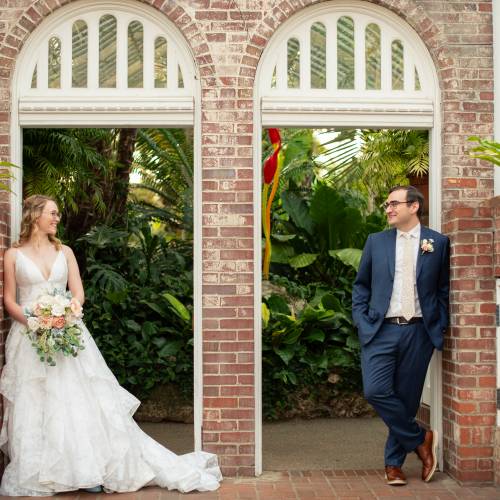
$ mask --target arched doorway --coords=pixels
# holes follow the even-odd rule
[[[22,128],[58,127],[62,128],[105,127],[188,127],[193,129],[194,145],[194,182],[193,186],[194,222],[194,283],[201,283],[201,243],[200,104],[201,91],[193,56],[187,43],[174,24],[152,7],[133,0],[81,0],[60,8],[40,24],[27,40],[17,60],[11,87],[11,161],[21,167],[16,173],[11,196],[11,238],[17,239],[21,214],[22,192]],[[201,322],[201,286],[194,286],[194,425],[195,449],[201,451],[202,405]]]
[[[260,220],[261,192],[261,129],[273,127],[401,128],[428,130],[430,142],[429,191],[429,226],[439,230],[441,223],[441,176],[440,167],[441,145],[440,90],[435,66],[427,49],[417,33],[400,18],[386,9],[364,2],[339,1],[323,3],[303,10],[281,26],[275,33],[265,49],[258,66],[254,94],[254,219]],[[256,428],[255,441],[257,474],[262,473],[262,390],[261,297],[262,283],[260,273],[255,272],[255,369],[256,403],[255,414]],[[431,408],[430,422],[433,428],[442,429],[441,389],[441,354],[435,353],[424,392],[424,400]],[[261,229],[256,223],[254,237],[255,270],[261,268]],[[440,464],[442,464],[442,444],[440,450]]]

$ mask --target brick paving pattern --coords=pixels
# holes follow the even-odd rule
[[[318,471],[267,472],[258,478],[226,479],[217,492],[183,494],[154,487],[144,489],[138,492],[121,494],[102,494],[98,495],[82,492],[56,495],[57,500],[184,500],[189,497],[195,500],[326,500],[336,499],[342,500],[415,499],[424,500],[479,499],[498,500],[500,496],[500,488],[488,486],[461,486],[444,473],[438,473],[430,483],[424,483],[412,473],[408,476],[409,484],[403,487],[392,487],[385,484],[382,471],[375,470]],[[0,497],[0,499],[7,499],[12,497]]]

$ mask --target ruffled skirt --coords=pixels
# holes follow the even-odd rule
[[[49,496],[55,493],[102,485],[107,492],[126,492],[135,491],[146,485],[154,485],[183,492],[195,490],[210,491],[217,489],[222,478],[215,454],[196,452],[179,456],[159,444],[142,431],[131,417],[141,403],[120,385],[108,367],[88,331],[82,323],[85,347],[75,359],[58,356],[56,366],[50,367],[40,362],[29,340],[24,336],[20,323],[14,323],[7,339],[6,348],[6,363],[0,379],[0,392],[4,397],[4,419],[0,437],[0,446],[10,459],[2,479],[0,494],[8,496]]]

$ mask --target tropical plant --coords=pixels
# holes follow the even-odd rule
[[[86,299],[85,310],[85,320],[110,368],[124,386],[140,397],[145,397],[158,384],[172,382],[189,395],[192,389],[188,381],[192,379],[192,329],[191,322],[192,300],[192,248],[189,243],[175,240],[169,241],[153,233],[149,224],[136,225],[131,222],[128,231],[98,225],[77,242],[87,250],[87,264],[84,277]]]
[[[161,221],[172,231],[184,231],[191,235],[193,228],[192,202],[193,198],[193,144],[191,131],[182,129],[142,129],[138,132],[134,157],[133,172],[140,174],[140,183],[132,184],[130,198],[134,203],[136,211],[146,217]]]
[[[329,291],[321,287],[316,287],[314,297],[300,310],[295,313],[291,310],[285,298],[280,295],[273,294],[266,298],[263,304],[263,332],[262,336],[263,354],[263,396],[264,415],[268,418],[276,417],[278,408],[286,407],[287,393],[303,386],[315,387],[328,381],[334,374],[336,386],[345,389],[359,389],[360,382],[359,361],[359,341],[351,320],[349,306],[345,301],[346,295],[344,290]]]
[[[429,167],[429,151],[428,132],[423,130],[380,130],[351,130],[343,131],[334,137],[322,142],[323,151],[320,177],[338,186],[347,185],[355,186],[360,184],[372,196],[385,192],[388,186],[407,183],[407,176],[421,176],[427,174]]]
[[[279,179],[283,163],[283,155],[280,154],[281,148],[281,137],[278,129],[269,129],[269,137],[273,146],[273,151],[272,155],[268,157],[264,163],[263,172],[262,203],[262,223],[265,241],[263,264],[263,276],[266,281],[269,277],[269,270],[272,250],[271,237],[271,212],[275,196],[278,190],[279,183]],[[269,189],[272,183],[271,193],[269,195]]]
[[[10,192],[11,190],[9,186],[5,181],[7,181],[13,178],[13,175],[8,169],[13,168],[17,168],[17,166],[9,162],[4,161],[0,161],[0,168],[3,167],[8,168],[4,171],[0,171],[0,192],[3,191],[8,191]]]
[[[469,153],[472,157],[480,159],[492,163],[497,166],[500,166],[500,143],[493,141],[481,138],[477,136],[471,136],[468,140],[480,144],[470,150]]]
[[[274,273],[280,273],[302,282],[320,281],[334,286],[338,277],[350,272],[348,268],[356,269],[361,255],[361,250],[369,233],[385,228],[385,220],[381,212],[375,212],[367,216],[363,215],[366,211],[366,200],[354,192],[337,190],[325,183],[317,182],[312,192],[288,189],[281,193],[281,208],[275,211],[272,260]]]

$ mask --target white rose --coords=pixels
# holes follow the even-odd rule
[[[35,317],[29,317],[27,320],[29,330],[33,331],[37,331],[39,327],[39,322],[37,318]]]
[[[49,295],[41,295],[37,302],[40,306],[45,307],[52,305],[54,302],[54,297]]]
[[[70,303],[70,300],[66,297],[61,295],[57,295],[53,298],[55,299],[55,303],[62,306],[63,307],[68,307]]]
[[[59,304],[55,303],[57,304],[52,305],[51,312],[52,310],[52,315],[57,316],[63,316],[65,313],[65,308],[63,305]]]

